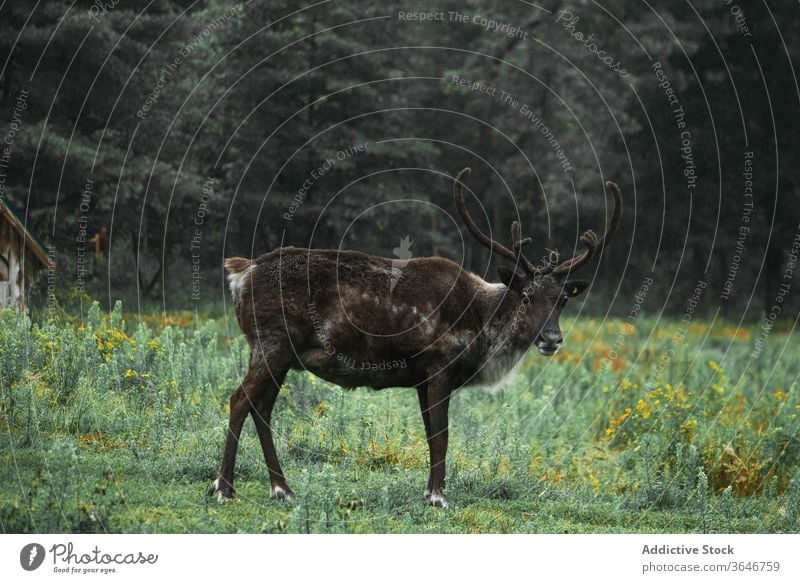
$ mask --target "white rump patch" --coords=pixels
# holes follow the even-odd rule
[[[248,267],[237,273],[229,273],[228,277],[230,289],[234,299],[237,298],[241,291],[244,287],[251,271],[256,264],[253,261]]]

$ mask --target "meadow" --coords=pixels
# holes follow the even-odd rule
[[[237,502],[221,505],[205,493],[217,470],[227,423],[228,396],[242,379],[248,349],[233,320],[204,318],[188,312],[151,316],[124,313],[120,303],[109,315],[93,304],[83,319],[63,315],[38,322],[9,310],[0,313],[0,526],[3,532],[264,532],[394,532],[798,532],[800,517],[800,393],[797,383],[797,348],[788,329],[774,328],[761,346],[758,325],[741,328],[719,320],[690,323],[642,316],[635,320],[562,317],[566,349],[550,360],[531,352],[517,377],[496,396],[477,389],[460,390],[452,403],[446,491],[452,507],[444,511],[423,505],[428,454],[414,390],[344,390],[306,373],[289,373],[273,416],[278,453],[297,499],[287,502],[270,500],[267,472],[251,419],[246,423],[237,464]]]

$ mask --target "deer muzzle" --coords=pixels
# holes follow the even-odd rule
[[[535,344],[539,353],[545,356],[552,356],[556,354],[562,346],[563,340],[562,336],[559,330],[544,330],[536,337]]]

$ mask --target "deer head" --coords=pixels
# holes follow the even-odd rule
[[[579,237],[586,248],[582,253],[564,261],[559,261],[558,253],[550,251],[546,259],[539,265],[534,264],[522,252],[522,248],[532,240],[522,237],[520,223],[515,220],[511,226],[512,245],[510,249],[483,233],[472,218],[465,205],[461,181],[472,172],[469,168],[463,168],[454,181],[454,196],[455,204],[470,233],[481,243],[497,255],[514,262],[514,269],[503,266],[498,268],[498,273],[517,307],[512,320],[512,331],[533,342],[542,355],[551,356],[558,352],[563,341],[559,325],[559,316],[568,299],[582,293],[589,285],[588,281],[570,279],[570,275],[602,251],[618,227],[622,208],[622,196],[618,186],[612,181],[605,182],[614,197],[614,209],[606,227],[604,235],[600,239],[592,229],[585,232]]]

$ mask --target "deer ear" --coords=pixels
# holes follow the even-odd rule
[[[504,266],[500,266],[498,269],[498,274],[503,284],[516,291],[521,292],[525,287],[527,283],[527,279],[524,273],[520,271],[508,268]]]
[[[575,297],[581,294],[590,284],[590,282],[585,280],[576,280],[574,281],[567,281],[564,285],[564,289],[567,296],[571,297]]]

